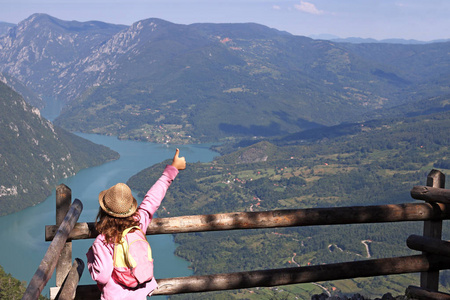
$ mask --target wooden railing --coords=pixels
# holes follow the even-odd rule
[[[407,241],[408,247],[423,252],[419,255],[358,261],[323,265],[209,275],[161,279],[157,279],[159,287],[153,295],[166,295],[258,287],[263,287],[363,277],[421,272],[420,287],[411,286],[407,288],[407,293],[420,299],[445,299],[449,295],[438,292],[439,270],[450,269],[450,245],[445,241],[441,241],[442,227],[442,220],[450,219],[450,190],[444,189],[445,176],[439,171],[432,170],[427,178],[427,186],[417,186],[412,189],[411,195],[414,199],[425,200],[427,203],[410,203],[391,205],[361,206],[268,211],[264,212],[244,212],[164,218],[155,218],[147,229],[147,234],[167,234],[208,231],[265,228],[301,226],[397,222],[412,221],[424,221],[424,236],[410,236]],[[51,298],[62,299],[98,299],[101,295],[96,285],[77,285],[84,266],[82,260],[76,259],[73,265],[71,255],[71,240],[94,238],[98,235],[92,223],[75,223],[82,209],[82,203],[77,199],[70,207],[71,197],[70,189],[64,185],[57,187],[57,210],[56,225],[45,226],[45,240],[52,241],[46,255],[29,285],[23,299],[36,299],[56,268],[56,288],[51,289]],[[62,220],[61,214],[67,216]]]

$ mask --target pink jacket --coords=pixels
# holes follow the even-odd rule
[[[114,281],[111,276],[113,268],[113,254],[114,244],[105,244],[105,239],[103,234],[97,236],[92,246],[87,253],[87,266],[93,280],[95,280],[102,292],[101,299],[134,299],[146,299],[147,295],[151,294],[157,286],[155,278],[148,282],[142,287],[132,290],[124,287]],[[150,189],[147,193],[142,202],[137,210],[140,216],[140,228],[145,232],[161,202],[165,195],[167,190],[179,171],[171,165],[167,165],[162,175],[154,185]]]

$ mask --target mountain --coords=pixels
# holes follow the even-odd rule
[[[422,41],[411,39],[386,39],[378,40],[370,38],[368,38],[348,37],[350,38],[336,38],[328,39],[334,42],[347,43],[379,43],[400,44],[428,44],[432,43],[449,42],[450,40],[448,39],[443,39],[428,41]]]
[[[257,24],[201,24],[181,25],[154,18],[140,21],[128,27],[63,21],[44,15],[34,15],[21,23],[7,36],[0,41],[0,69],[19,79],[44,99],[54,98],[67,104],[62,114],[54,123],[69,130],[115,135],[120,138],[173,143],[210,141],[239,136],[275,136],[346,122],[361,122],[369,112],[441,95],[449,92],[449,43],[418,45],[338,43],[293,35]],[[52,53],[48,60],[42,53]]]
[[[329,40],[334,42],[345,43],[380,43],[403,44],[426,44],[444,42],[449,42],[450,39],[440,39],[428,41],[423,41],[412,39],[407,39],[395,38],[385,39],[379,40],[371,38],[349,37],[345,38],[341,38],[337,36],[328,34],[309,35],[309,37],[314,39]]]
[[[73,175],[81,169],[101,164],[118,158],[118,154],[106,147],[95,144],[59,128],[40,116],[39,110],[26,103],[22,97],[0,81],[0,163],[2,172],[0,174],[0,215],[5,215],[25,208],[43,201],[50,193],[60,179]]]
[[[0,20],[0,36],[1,36],[7,33],[9,29],[10,29],[16,25],[14,24],[5,22],[1,22]]]
[[[84,58],[113,35],[126,26],[120,25],[115,25],[94,21],[88,22],[62,21],[45,14],[34,14],[11,29],[8,34],[0,38],[0,71],[16,78],[43,98],[54,98],[62,101],[71,95],[60,94],[61,87],[69,80],[65,72],[66,68]]]
[[[178,25],[149,18],[116,35],[134,37],[120,42],[131,46],[118,52],[112,52],[115,42],[108,43],[101,60],[87,59],[94,62],[83,69],[100,69],[100,62],[107,61],[111,63],[111,70],[98,71],[93,78],[108,78],[108,85],[99,82],[78,100],[70,104],[57,123],[68,129],[112,134],[127,138],[179,142],[177,134],[209,140],[229,136],[272,136],[311,128],[361,120],[361,116],[372,110],[404,104],[420,97],[433,96],[448,88],[448,50],[450,43],[423,45],[401,45],[381,44],[345,45],[290,35],[258,24],[208,24]]]
[[[0,73],[0,81],[12,88],[23,97],[26,102],[32,106],[38,108],[38,109],[42,109],[45,105],[44,101],[31,90],[25,86],[22,82],[13,77],[8,75],[9,74],[4,74]]]

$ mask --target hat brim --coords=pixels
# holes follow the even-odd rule
[[[125,218],[130,216],[134,214],[137,209],[138,203],[137,205],[137,201],[133,196],[133,201],[129,211],[127,213],[119,214],[121,213],[116,213],[112,211],[107,207],[105,206],[104,201],[104,197],[106,193],[109,190],[105,190],[99,193],[99,204],[104,212],[111,216],[121,218]]]

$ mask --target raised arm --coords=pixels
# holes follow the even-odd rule
[[[140,224],[141,222],[141,228],[145,231],[152,219],[154,214],[159,207],[168,189],[172,182],[178,174],[180,170],[184,170],[186,167],[186,161],[184,157],[179,157],[179,149],[177,149],[173,159],[171,165],[167,165],[161,177],[157,181],[149,190],[143,200],[139,208],[139,213],[141,217]]]

